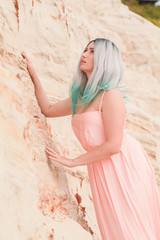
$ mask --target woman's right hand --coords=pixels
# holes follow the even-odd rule
[[[30,76],[32,77],[35,73],[34,67],[33,67],[32,63],[24,51],[22,52],[21,53],[22,57],[24,58],[27,66],[27,70],[28,70]]]

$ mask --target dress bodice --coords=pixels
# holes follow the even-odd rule
[[[99,110],[100,111],[85,112],[77,114],[74,114],[71,121],[73,130],[77,138],[85,150],[88,151],[93,149],[97,146],[103,144],[105,141],[105,136],[104,125],[102,116],[102,112]],[[124,129],[123,130],[125,134],[125,123],[124,125]]]

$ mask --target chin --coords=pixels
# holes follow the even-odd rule
[[[85,69],[83,67],[79,67],[81,68],[79,69],[85,73]]]

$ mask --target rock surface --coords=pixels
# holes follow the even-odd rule
[[[125,66],[124,83],[128,88],[129,102],[126,106],[127,110],[127,132],[140,141],[147,153],[154,167],[158,185],[160,188],[160,109],[159,105],[160,99],[160,70],[159,66],[160,58],[160,29],[138,15],[132,12],[118,0],[94,0],[90,1],[52,0],[22,0],[4,1],[0,0],[0,60],[1,64],[0,73],[0,136],[1,160],[0,177],[1,181],[0,192],[1,197],[0,216],[1,225],[0,234],[0,240],[69,240],[76,239],[97,240],[101,239],[94,211],[86,166],[69,169],[57,163],[50,165],[44,152],[46,143],[65,156],[73,158],[85,152],[80,145],[73,132],[71,125],[71,116],[51,119],[46,119],[39,108],[34,91],[34,87],[28,73],[20,52],[24,50],[31,59],[34,65],[49,100],[53,103],[68,97],[68,90],[81,53],[88,42],[97,37],[107,38],[116,43],[122,54]]]

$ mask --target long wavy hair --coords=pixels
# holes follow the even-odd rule
[[[107,39],[101,38],[96,38],[88,43],[83,52],[84,52],[90,43],[94,41],[94,68],[88,80],[86,73],[80,70],[81,58],[79,59],[76,72],[74,76],[71,84],[69,88],[69,94],[71,98],[72,102],[72,115],[74,115],[78,100],[81,99],[83,108],[84,107],[89,104],[91,100],[94,100],[98,95],[101,90],[106,89],[108,90],[114,88],[119,88],[122,94],[125,101],[126,102],[129,100],[125,94],[128,90],[121,90],[126,86],[122,86],[121,84],[124,71],[122,59],[121,54],[119,50],[115,44],[111,41]]]

